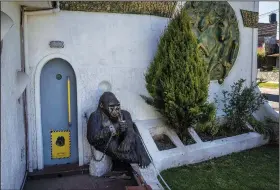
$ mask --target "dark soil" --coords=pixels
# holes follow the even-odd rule
[[[185,145],[189,145],[194,144],[197,142],[195,141],[194,141],[192,137],[189,137],[186,141],[182,141],[182,143]]]
[[[153,140],[154,140],[157,146],[157,147],[160,151],[165,150],[171,149],[176,147],[167,135],[163,134],[159,135],[155,135],[153,136]]]
[[[196,131],[198,135],[201,139],[204,142],[216,140],[228,137],[230,137],[243,134],[246,133],[251,132],[251,130],[249,129],[242,129],[244,130],[239,133],[233,132],[219,133],[215,135],[214,136],[209,133],[205,132]]]
[[[178,136],[184,145],[189,145],[194,144],[197,142],[190,136],[192,135],[187,135],[185,139],[182,139],[182,137]]]

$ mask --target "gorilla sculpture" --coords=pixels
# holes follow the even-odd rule
[[[87,126],[87,137],[89,144],[93,146],[98,150],[113,158],[123,161],[127,163],[137,163],[141,167],[147,167],[151,161],[148,156],[137,132],[137,129],[135,125],[132,120],[130,113],[120,108],[120,103],[112,92],[105,92],[100,98],[97,110],[90,115]]]

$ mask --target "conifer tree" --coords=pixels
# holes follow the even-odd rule
[[[192,31],[189,17],[186,9],[182,9],[181,13],[176,15],[170,22],[165,32],[160,40],[157,52],[151,64],[145,77],[146,81],[146,87],[152,98],[143,97],[147,103],[155,107],[164,117],[168,123],[168,125],[174,129],[183,141],[188,137],[188,133],[187,128],[190,127],[199,121],[206,121],[213,118],[214,111],[214,107],[206,103],[208,94],[208,90],[209,80],[207,72],[207,66],[202,57],[197,47],[198,46],[196,38]]]

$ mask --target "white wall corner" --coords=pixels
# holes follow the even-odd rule
[[[14,24],[13,20],[6,14],[5,13],[1,11],[1,41],[2,41],[4,37],[8,32],[10,29]]]
[[[30,79],[29,80],[29,76],[26,73],[21,71],[17,71],[16,80],[17,84],[16,89],[16,97],[19,98],[20,98],[20,97],[24,91],[28,84]]]

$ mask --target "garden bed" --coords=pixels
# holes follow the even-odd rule
[[[157,170],[161,171],[167,169],[201,162],[233,153],[234,152],[238,152],[260,146],[266,144],[269,140],[264,138],[264,136],[255,132],[251,132],[230,137],[223,138],[214,140],[213,141],[203,142],[194,130],[191,130],[190,136],[195,139],[196,143],[187,146],[181,141],[176,133],[165,125],[161,120],[145,120],[143,121],[135,121],[137,127],[143,139],[145,145],[151,156]],[[157,179],[157,173],[154,169],[152,165],[151,165],[146,169],[140,172],[148,184],[152,186],[153,189],[161,189],[160,186],[161,186]],[[166,134],[174,144],[177,147],[166,150],[159,150],[153,138],[154,135],[158,135],[161,134]]]
[[[157,147],[160,151],[165,150],[171,149],[177,147],[174,144],[167,135],[163,134],[159,134],[161,135],[155,135],[154,134],[153,139]]]
[[[196,143],[192,137],[191,137],[186,141],[182,143],[185,145],[191,145]]]
[[[196,143],[196,142],[190,134],[189,136],[187,136],[186,140],[183,140],[179,137],[183,144],[187,146],[187,145],[191,145]]]
[[[229,132],[225,134],[218,134],[214,135],[214,136],[209,133],[205,132],[200,132],[202,131],[196,130],[196,131],[198,135],[203,142],[205,142],[221,139],[229,137],[231,137],[243,134],[250,132],[253,132],[253,130],[248,129],[246,130],[245,130],[240,133]]]
[[[210,134],[202,132],[197,132],[198,135],[203,142],[211,141],[220,139],[233,136],[235,135],[226,136],[224,135],[215,136],[211,136]]]

